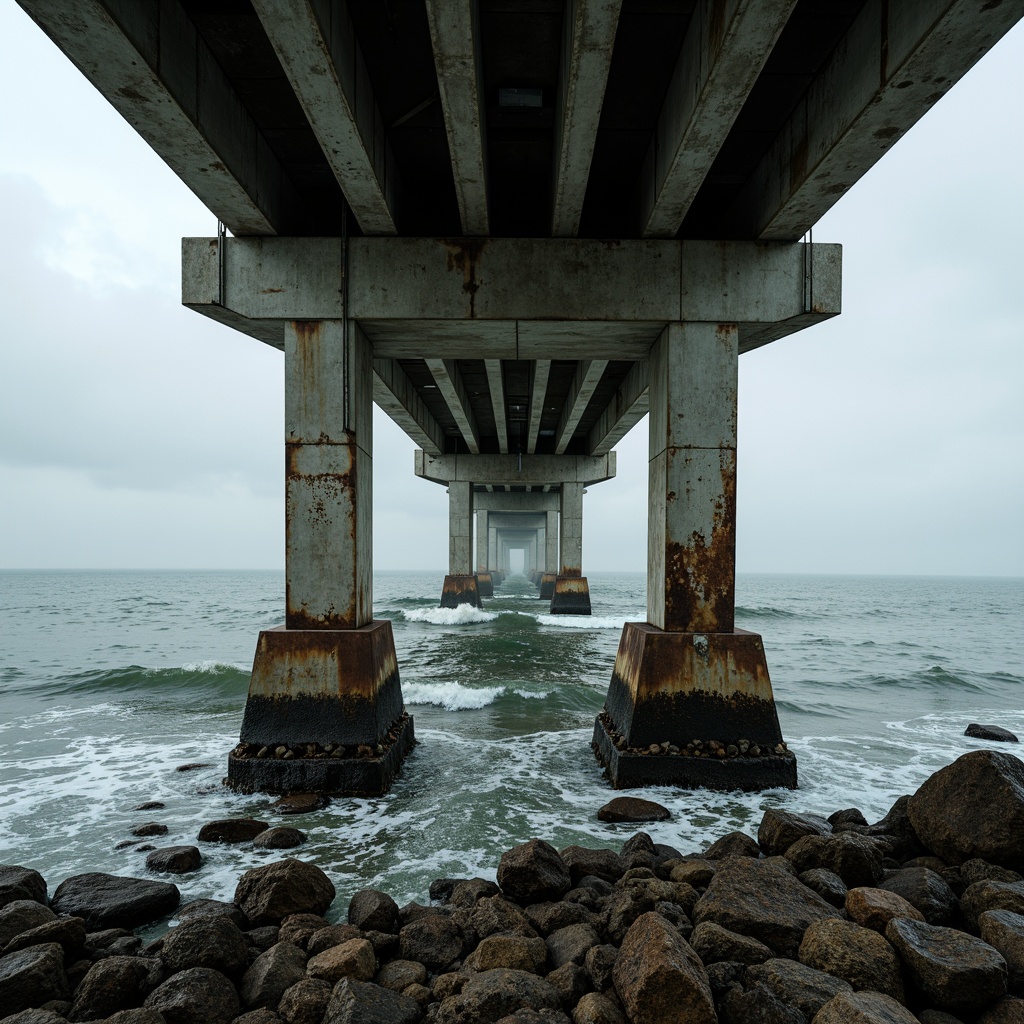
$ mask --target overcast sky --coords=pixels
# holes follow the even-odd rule
[[[0,292],[0,568],[280,568],[283,564],[283,355],[180,306],[179,239],[215,233],[215,219],[11,0],[0,4]],[[815,227],[815,240],[844,244],[843,316],[746,355],[740,361],[738,571],[1024,575],[1024,28],[1018,26]],[[413,443],[378,410],[375,418],[374,541],[376,568],[446,568],[447,499],[443,488],[412,476]],[[646,419],[619,446],[619,478],[590,489],[584,507],[584,570],[642,570],[646,564]]]

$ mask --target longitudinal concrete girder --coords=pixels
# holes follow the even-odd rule
[[[583,360],[579,362],[555,437],[555,453],[560,455],[564,453],[573,437],[579,423],[590,402],[607,366],[608,360]]]
[[[643,167],[640,191],[642,234],[647,237],[672,237],[676,234],[797,2],[792,0],[698,0]]]
[[[397,191],[397,172],[387,135],[345,0],[334,0],[330,4],[305,0],[253,0],[253,4],[307,119],[361,229],[368,234],[395,234],[394,197]]]
[[[983,0],[908,0],[896,4],[871,0],[862,9],[827,62],[798,103],[723,219],[725,229],[745,237],[784,241],[800,238],[1024,15],[1022,3]]]
[[[551,366],[551,359],[537,359],[532,365],[530,407],[527,431],[527,451],[530,455],[536,452]]]
[[[397,361],[385,358],[374,358],[373,363],[374,376],[373,395],[374,402],[384,411],[424,450],[437,455],[442,454],[444,447],[444,432]]]
[[[606,406],[590,432],[587,447],[592,454],[599,455],[609,452],[649,410],[649,360],[635,362],[610,403]]]
[[[426,364],[431,373],[470,452],[476,454],[480,451],[478,433],[475,418],[463,380],[454,360],[438,359],[426,359]]]
[[[555,116],[555,147],[556,157],[552,209],[552,237],[573,237],[578,233],[589,174],[610,67],[622,0],[568,0],[563,25],[563,37],[559,95]]]

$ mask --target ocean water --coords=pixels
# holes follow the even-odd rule
[[[284,578],[280,573],[2,572],[0,576],[0,862],[35,867],[54,888],[63,878],[86,870],[145,875],[145,852],[117,847],[136,824],[155,819],[170,827],[156,845],[193,844],[202,822],[225,816],[251,816],[301,827],[310,838],[297,854],[322,866],[336,882],[341,910],[352,891],[369,885],[387,889],[400,901],[426,900],[429,881],[439,876],[494,876],[501,852],[535,835],[563,845],[619,846],[636,827],[598,823],[595,811],[612,795],[589,748],[594,718],[604,702],[622,624],[646,618],[643,574],[591,573],[592,618],[550,617],[525,578],[511,578],[484,610],[437,608],[443,575],[429,572],[379,572],[374,579],[376,615],[393,621],[404,695],[420,741],[388,796],[372,799],[338,799],[319,813],[280,819],[265,795],[238,795],[222,787],[226,754],[237,740],[257,631],[281,622]],[[655,839],[689,853],[733,828],[754,833],[766,806],[825,813],[856,805],[873,821],[938,767],[984,743],[962,736],[969,721],[994,722],[1024,735],[1024,579],[741,575],[737,588],[737,624],[763,635],[784,737],[799,758],[800,790],[729,794],[659,788],[631,791],[669,806],[672,820],[646,827]],[[175,879],[186,898],[230,898],[240,872],[281,854],[202,844],[205,861],[200,871]],[[132,808],[150,799],[165,802],[165,809],[140,813]],[[182,773],[176,767],[192,761],[205,766]]]

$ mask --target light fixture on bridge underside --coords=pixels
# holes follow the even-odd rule
[[[543,106],[543,88],[505,87],[498,89],[498,107],[503,108],[531,108],[538,109]]]

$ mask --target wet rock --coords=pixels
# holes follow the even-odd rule
[[[0,1006],[11,1013],[38,1006],[52,999],[65,999],[68,994],[64,971],[64,954],[60,945],[52,943],[13,952],[0,957]]]
[[[702,858],[695,858],[682,861],[672,868],[669,876],[671,881],[686,883],[696,888],[704,888],[708,885],[716,870],[717,866],[715,861]]]
[[[530,924],[540,935],[545,936],[562,928],[577,924],[593,925],[595,915],[582,904],[564,901],[550,902],[532,905],[526,908],[525,914]]]
[[[917,1024],[917,1020],[912,1013],[893,998],[877,992],[864,991],[858,992],[841,993],[825,1004],[814,1018],[813,1024]]]
[[[963,734],[968,737],[1000,742],[1018,743],[1018,737],[1010,731],[998,726],[970,723]]]
[[[213,767],[209,763],[201,762],[189,762],[177,766],[175,770],[182,773],[198,770],[209,767]]]
[[[303,951],[290,942],[279,942],[258,956],[245,973],[239,990],[242,1002],[246,1008],[276,1007],[285,991],[305,977],[307,958]]]
[[[1017,998],[1012,996],[1006,996],[992,1005],[975,1020],[973,1024],[1024,1024],[1024,999]]]
[[[258,928],[246,930],[244,933],[246,940],[252,948],[261,951],[265,951],[278,942],[279,938],[280,929],[274,926],[263,926]]]
[[[684,1019],[690,1024],[713,1024],[716,1018],[709,981],[702,965],[696,954],[682,936],[658,914],[649,913],[642,916],[632,925],[625,937],[613,971],[615,989],[632,1024],[660,1024],[664,1021]]]
[[[482,940],[476,948],[464,961],[464,968],[468,971],[479,972],[496,969],[507,969],[518,970],[540,975],[544,973],[548,958],[548,948],[543,939],[519,936],[493,935]]]
[[[825,819],[815,815],[801,814],[770,808],[765,811],[758,829],[757,840],[761,850],[768,856],[781,855],[798,840],[806,836],[824,836],[832,834],[832,827]]]
[[[760,857],[761,851],[756,841],[742,832],[734,831],[723,836],[710,845],[704,852],[703,857],[708,860],[719,860],[729,857],[738,856],[756,858]]]
[[[601,939],[594,927],[587,923],[579,923],[560,928],[549,935],[546,940],[549,961],[553,969],[571,962],[582,966],[589,949],[601,944]]]
[[[88,932],[86,938],[87,945],[95,949],[107,949],[120,939],[133,937],[133,933],[129,930],[124,928],[108,928],[100,930]]]
[[[792,960],[778,958],[766,961],[760,965],[751,966],[745,973],[747,979],[763,986],[773,993],[781,1002],[802,1012],[809,1021],[830,999],[843,992],[853,992],[849,982]]]
[[[847,886],[839,876],[832,871],[825,868],[812,868],[801,872],[798,876],[800,882],[816,893],[832,906],[843,907],[847,892]]]
[[[171,883],[98,873],[87,873],[68,878],[56,888],[50,907],[59,915],[82,917],[90,931],[115,927],[130,929],[155,921],[176,909],[180,901],[179,889]]]
[[[414,999],[370,983],[359,982],[345,977],[334,987],[322,1024],[417,1024],[421,1017],[420,1007]]]
[[[571,880],[569,870],[557,851],[550,844],[538,839],[532,839],[528,842],[517,846],[502,855],[497,872],[498,883],[504,895],[509,899],[524,906],[549,900],[558,900],[571,888]]]
[[[301,814],[308,813],[325,808],[330,804],[330,798],[324,795],[313,793],[297,793],[284,796],[277,800],[272,806],[282,814]]]
[[[593,850],[574,845],[559,851],[563,862],[569,870],[572,885],[578,885],[582,878],[592,876],[613,883],[619,879],[625,870],[621,857],[616,851],[603,849]]]
[[[401,960],[395,960],[381,967],[373,981],[380,986],[391,990],[400,992],[412,985],[425,985],[429,976],[423,965],[415,961]]]
[[[153,990],[145,1000],[144,1007],[159,1011],[164,1017],[168,1024],[227,1024],[240,1014],[241,1008],[236,990],[228,978],[219,972],[208,968],[197,967],[188,969],[174,975]]]
[[[618,956],[618,948],[610,944],[603,944],[588,949],[584,962],[584,966],[590,980],[591,986],[596,991],[603,992],[613,985],[613,969]]]
[[[359,929],[351,925],[345,924],[341,925],[330,925],[317,929],[310,934],[305,944],[306,953],[311,957],[350,940],[354,938],[365,938]]]
[[[836,811],[829,815],[826,819],[835,831],[837,825],[844,825],[851,824],[860,827],[867,827],[868,823],[862,812],[859,809],[853,808]]]
[[[65,1024],[66,1018],[50,1009],[35,1008],[24,1010],[12,1015],[0,1018],[0,1024]],[[0,1012],[5,1012],[1,1008]]]
[[[376,958],[372,944],[364,939],[351,939],[341,945],[333,947],[313,957],[307,962],[306,973],[310,977],[328,981],[333,985],[343,978],[350,978],[357,981],[371,981],[377,970]]]
[[[399,908],[393,899],[385,893],[372,889],[363,889],[354,894],[348,908],[348,922],[364,931],[372,930],[384,932],[397,933],[399,929]]]
[[[925,920],[924,915],[904,898],[895,892],[871,887],[857,887],[849,890],[846,895],[845,908],[851,920],[858,924],[882,933],[889,920],[898,917],[903,917],[915,920]]]
[[[73,917],[56,919],[20,933],[7,943],[2,949],[5,954],[28,948],[32,946],[50,943],[59,943],[66,953],[79,950],[84,946],[86,938],[85,922],[80,918]]]
[[[450,892],[449,901],[453,907],[467,909],[471,909],[479,900],[499,895],[500,889],[494,882],[480,878],[458,880]]]
[[[959,913],[959,902],[955,894],[943,878],[935,872],[925,867],[909,867],[895,872],[878,884],[877,888],[897,894],[917,909],[930,924],[948,924],[957,920]]]
[[[1024,881],[1024,876],[1017,872],[988,862],[980,858],[973,858],[960,865],[960,874],[965,888],[979,881],[1018,882]]]
[[[1024,987],[1024,915],[1004,910],[985,911],[977,918],[981,940],[994,948],[1002,955],[1007,965],[1009,986],[1012,991],[1021,991]]]
[[[202,865],[202,855],[197,847],[185,845],[156,849],[149,853],[146,859],[146,867],[152,871],[165,873],[182,874],[197,870]]]
[[[852,832],[843,832],[829,837],[806,837],[790,847],[786,854],[799,872],[815,868],[830,870],[838,876],[848,888],[874,885],[882,879],[884,872],[880,844],[874,839]],[[807,849],[808,856],[801,858],[800,847]]]
[[[617,1005],[603,995],[596,992],[592,992],[583,996],[574,1009],[572,1018],[573,1024],[628,1024],[627,1019]]]
[[[856,990],[871,990],[881,992],[903,1003],[905,997],[899,962],[892,948],[883,936],[876,932],[851,922],[835,918],[813,922],[808,928],[799,947],[799,959],[801,963],[847,981]]]
[[[440,1002],[452,996],[459,994],[469,979],[467,974],[460,972],[449,972],[436,977],[432,986],[432,993],[435,999]]]
[[[181,923],[197,917],[218,916],[224,917],[236,924],[241,929],[248,929],[249,923],[242,912],[235,904],[224,901],[211,899],[196,899],[179,907],[176,916]]]
[[[804,933],[811,922],[837,916],[838,911],[792,876],[790,864],[781,858],[768,858],[760,861],[739,857],[722,861],[706,892],[696,904],[693,919],[695,925],[705,921],[712,921],[728,929],[757,939],[782,956],[795,958]]]
[[[184,922],[166,934],[160,956],[172,971],[180,971],[194,967],[210,968],[231,977],[239,977],[249,965],[248,953],[249,947],[243,934],[234,922],[223,916],[197,916]]]
[[[297,847],[303,844],[307,838],[306,834],[297,828],[278,826],[269,828],[257,835],[253,840],[253,846],[257,849],[288,849]]]
[[[131,835],[139,838],[146,837],[152,837],[166,835],[169,830],[165,824],[157,822],[147,822],[134,827],[129,831]]]
[[[918,921],[898,918],[890,921],[886,928],[885,936],[895,949],[914,988],[923,995],[929,1004],[952,1013],[977,1011],[1007,992],[1007,964],[997,950],[975,937],[963,932]]]
[[[559,1009],[560,1001],[558,991],[545,980],[531,973],[517,970],[495,969],[471,975],[458,996],[445,1000],[437,1016],[438,1024],[452,1024],[463,1021],[497,1021],[522,1009]]]
[[[927,837],[928,848],[951,864],[959,864],[966,860],[977,857],[1014,870],[1024,869],[1024,762],[1003,751],[979,750],[967,753],[926,780],[910,800],[908,807],[910,819],[918,835]]]
[[[373,931],[369,931],[362,934],[374,948],[376,956],[382,961],[392,959],[398,951],[399,945],[399,938],[396,934]]]
[[[758,964],[770,959],[775,955],[772,950],[756,939],[733,932],[709,920],[701,923],[694,928],[689,940],[692,947],[705,966],[712,963],[727,961],[751,965]]]
[[[35,870],[14,865],[0,865],[0,908],[14,901],[29,900],[45,904],[47,897],[47,884],[41,875]]]
[[[979,917],[984,912],[994,910],[1006,910],[1019,914],[1024,914],[1024,883],[1008,883],[989,881],[981,881],[969,886],[962,895],[960,905],[966,923],[972,930],[977,931]]]
[[[151,963],[136,957],[114,956],[97,961],[88,971],[75,990],[72,1008],[68,1016],[69,1021],[99,1020],[121,1010],[140,1007],[150,987]]]
[[[598,820],[609,823],[638,823],[669,820],[671,816],[670,810],[655,802],[635,797],[617,797],[602,806],[597,813]]]
[[[288,941],[306,950],[309,941],[313,935],[329,926],[325,918],[319,914],[309,913],[293,913],[283,919],[278,934],[279,941]],[[356,934],[346,937],[342,942],[352,937],[364,937],[360,931],[356,928]]]
[[[328,981],[306,978],[289,987],[282,996],[277,1008],[277,1015],[287,1024],[320,1024],[323,1018],[331,996],[333,986]]]
[[[739,984],[730,985],[718,1001],[718,1011],[721,1024],[806,1024],[806,1018],[800,1011],[785,1004],[769,990],[762,985],[754,983],[742,988]]]
[[[278,923],[289,914],[298,913],[324,914],[336,895],[335,888],[325,873],[315,865],[290,858],[248,870],[239,880],[233,899],[253,925]]]
[[[626,871],[635,868],[646,868],[653,871],[658,859],[653,840],[646,832],[638,832],[624,843],[619,853]]]
[[[204,824],[199,831],[197,838],[201,841],[228,844],[235,844],[251,841],[256,837],[270,828],[268,823],[254,819],[221,819]]]
[[[0,948],[5,945],[18,934],[56,920],[56,914],[42,903],[30,899],[14,900],[0,909]]]
[[[412,922],[401,928],[399,935],[400,948],[402,959],[418,961],[431,971],[440,971],[460,957],[462,950],[462,935],[457,925],[448,917],[441,915],[432,915]]]

